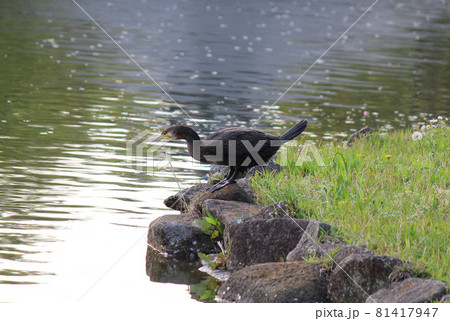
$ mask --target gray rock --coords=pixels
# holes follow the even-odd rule
[[[194,225],[194,219],[191,215],[183,214],[178,215],[165,215],[155,220],[150,224],[148,234],[148,245],[161,254],[167,256],[180,260],[189,261],[194,261],[198,259],[198,253],[201,252],[207,254],[214,252],[214,244],[209,235],[204,234],[200,229]]]
[[[305,258],[312,257],[320,258],[326,253],[331,256],[331,252],[339,246],[339,244],[327,244],[319,243],[319,238],[322,233],[320,226],[321,222],[317,221],[310,221],[307,227],[300,240],[294,249],[289,253],[287,257],[287,261],[301,261]]]
[[[356,247],[354,246],[342,245],[342,243],[339,247],[339,251],[333,256],[334,265],[333,268],[336,268],[337,266],[342,264],[344,260],[348,258],[349,256],[358,257],[371,256],[375,256],[375,255],[371,250],[367,249],[365,245],[360,245]]]
[[[238,185],[249,195],[252,200],[255,200],[256,198],[256,194],[252,187],[251,183],[246,179],[245,178],[241,178],[236,181],[237,185]]]
[[[217,199],[227,201],[236,201],[248,203],[254,203],[254,201],[239,184],[231,184],[217,191],[213,192],[208,191],[206,192],[198,198],[199,202],[209,199]]]
[[[364,127],[366,128],[363,128],[351,135],[350,136],[347,142],[347,144],[349,147],[353,145],[357,139],[358,140],[362,138],[362,137],[366,137],[366,139],[371,139],[371,134],[373,133],[373,129],[369,127]]]
[[[339,303],[360,303],[365,302],[369,295],[388,285],[389,281],[389,276],[396,267],[403,264],[399,259],[383,256],[374,256],[372,253],[359,250],[353,250],[358,248],[348,247],[341,250],[333,258],[336,264],[336,266],[331,273],[328,286],[328,295],[332,302]]]
[[[222,223],[225,227],[229,225],[234,222],[238,222],[251,217],[260,211],[262,207],[257,205],[243,202],[233,201],[228,201],[213,199],[208,199],[203,202],[201,206],[202,214],[204,216],[206,216],[208,211]]]
[[[230,251],[227,260],[227,268],[231,270],[238,270],[250,265],[269,262],[279,262],[286,259],[287,254],[294,249],[301,237],[309,222],[308,220],[295,219],[289,218],[275,218],[266,220],[254,219],[248,219],[240,223],[229,224],[225,229],[224,234],[225,247]],[[326,230],[331,228],[326,224],[322,223],[321,227]]]
[[[380,289],[369,297],[366,301],[368,303],[376,302],[377,303],[427,303],[441,298],[446,292],[446,284],[442,281],[418,278],[409,278],[400,282],[392,283],[388,287]]]
[[[450,303],[450,294],[446,294],[448,295],[443,296],[439,302],[442,303]]]
[[[216,165],[214,164],[210,166],[210,170],[208,174],[208,181],[211,183],[215,181],[218,181],[224,178],[225,178],[229,171],[229,166],[223,165]]]
[[[186,212],[189,206],[194,199],[197,195],[201,195],[207,192],[212,186],[212,184],[206,184],[202,183],[180,191],[177,194],[170,196],[164,200],[164,204],[168,207],[182,212]]]
[[[200,212],[199,207],[204,200],[209,199],[216,199],[240,201],[250,203],[254,203],[254,200],[247,193],[239,184],[232,184],[221,189],[213,193],[210,190],[213,184],[198,184],[190,188],[185,189],[167,198],[164,202],[166,206],[179,211],[197,214]]]
[[[276,217],[290,217],[293,212],[294,204],[290,204],[284,201],[283,201],[268,205],[261,209],[261,211],[252,217],[259,219],[268,219]]]
[[[245,268],[232,274],[230,278],[220,287],[218,294],[220,299],[230,302],[259,303],[270,303],[315,302],[327,302],[327,286],[326,279],[321,276],[316,266],[306,262],[295,262],[285,263],[279,262],[277,263],[268,263],[253,265]]]
[[[249,169],[245,177],[247,179],[253,178],[257,172],[260,175],[265,175],[273,172],[273,171],[277,172],[281,171],[281,165],[278,164],[273,162],[269,162],[265,165],[261,165],[255,166]]]
[[[228,175],[229,171],[229,166],[223,165],[217,165],[213,164],[212,166],[211,164],[210,170],[208,176],[208,182],[212,183],[213,182],[217,182],[223,179]],[[244,173],[238,173],[237,178],[242,178],[245,176]]]
[[[250,178],[254,176],[256,172],[262,174],[269,173],[273,171],[277,171],[277,172],[281,170],[281,166],[273,161],[269,161],[267,164],[259,166],[255,166],[247,170],[246,172],[238,174],[237,178],[240,179],[244,177],[246,178]],[[223,179],[228,175],[229,171],[229,166],[223,165],[211,165],[209,175],[208,173],[209,182],[216,182]]]
[[[204,216],[202,208],[203,208],[203,203],[207,200],[213,200],[234,201],[246,203],[254,203],[253,199],[246,193],[244,189],[237,184],[231,184],[217,191],[213,192],[207,191],[202,194],[197,196],[191,203],[189,207],[189,212],[197,216]]]
[[[399,282],[409,278],[418,278],[429,279],[430,276],[428,272],[422,267],[422,268],[413,263],[405,261],[402,266],[397,266],[394,270],[389,276],[389,282],[392,283]]]
[[[290,262],[297,261],[302,261],[309,258],[314,257],[320,259],[324,257],[328,260],[333,260],[333,253],[338,250],[338,248],[345,246],[345,245],[338,243],[315,243],[309,242],[301,244],[300,240],[299,243],[288,255],[286,261]],[[332,264],[331,269],[335,266]]]

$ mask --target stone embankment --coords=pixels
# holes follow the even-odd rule
[[[257,171],[264,173],[281,170],[279,165],[272,164],[268,166],[252,168],[246,177],[239,179],[237,184],[230,185],[214,193],[207,191],[213,184],[200,184],[181,191],[165,200],[165,205],[182,213],[178,215],[165,215],[152,222],[149,228],[148,243],[151,248],[150,255],[162,255],[171,257],[188,264],[199,260],[198,253],[210,254],[220,251],[216,239],[212,240],[210,235],[204,234],[195,221],[211,213],[224,227],[220,242],[227,253],[226,268],[230,272],[230,277],[222,285],[218,293],[219,299],[226,302],[404,302],[412,303],[423,302],[449,301],[445,282],[425,278],[417,273],[412,263],[404,262],[397,258],[377,255],[363,246],[352,246],[332,237],[334,228],[328,224],[312,220],[294,219],[291,215],[292,205],[285,202],[278,203],[264,207],[255,204],[255,194],[248,180]],[[215,166],[212,171],[213,176],[224,169]],[[184,277],[183,272],[177,272],[176,267],[166,266]]]

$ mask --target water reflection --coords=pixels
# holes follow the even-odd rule
[[[174,260],[170,258],[166,258],[149,247],[148,246],[146,258],[146,272],[152,282],[170,283],[191,285],[199,283],[207,277],[207,275],[197,269],[201,266],[199,262],[185,262]]]
[[[184,262],[165,257],[150,247],[147,247],[146,262],[146,272],[152,282],[171,283],[189,285],[189,292],[194,299],[203,302],[215,302],[215,296],[222,283],[222,282],[215,278],[198,270],[201,266],[200,262]]]
[[[159,132],[161,128],[178,123],[185,123],[205,135],[228,126],[248,126],[267,110],[267,114],[256,127],[267,132],[281,133],[304,117],[310,120],[307,135],[316,139],[339,140],[365,125],[386,130],[404,127],[428,117],[449,112],[448,39],[448,9],[445,2],[428,0],[402,1],[382,1],[293,88],[273,107],[276,100],[358,17],[372,1],[265,1],[254,2],[180,1],[79,1],[80,5],[190,114],[191,120],[72,2],[19,0],[0,3],[0,132],[0,284],[34,283],[38,293],[45,283],[65,293],[64,299],[75,300],[111,268],[134,243],[136,238],[154,218],[169,212],[161,202],[180,187],[194,183],[207,171],[207,167],[192,162],[182,143],[173,145],[173,167],[154,173],[135,170],[127,157],[126,142],[143,131]],[[130,268],[142,265],[143,251],[125,259],[131,264],[117,273],[130,278],[142,292],[152,288],[142,271],[127,275]],[[25,297],[23,289],[12,285],[4,302]],[[109,292],[100,290],[116,281],[97,284],[98,297],[107,297]],[[196,278],[174,269],[176,275]],[[74,262],[70,258],[71,252],[78,253]]]

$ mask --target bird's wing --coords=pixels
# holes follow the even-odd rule
[[[264,146],[268,146],[270,140],[279,140],[279,137],[274,135],[269,134],[250,128],[228,128],[209,135],[211,136],[206,137],[202,144],[202,154],[207,155],[216,155],[217,151],[215,146],[221,146],[218,148],[222,148],[224,154],[234,153],[238,157],[246,155],[249,153],[247,148],[251,143],[251,146],[259,146],[262,148],[261,141],[264,142]]]
[[[238,128],[228,128],[214,133],[205,138],[205,140],[219,140],[226,141],[233,140],[240,141],[247,140],[255,143],[259,140],[278,139],[278,136],[271,135],[251,128],[242,128],[236,127]]]

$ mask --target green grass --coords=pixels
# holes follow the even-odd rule
[[[343,145],[321,144],[316,146],[323,163],[317,162],[313,152],[305,153],[310,159],[305,161],[301,146],[289,146],[279,157],[278,161],[282,161],[284,168],[280,173],[255,177],[252,182],[254,188],[257,192],[259,204],[265,205],[284,200],[296,204],[295,217],[320,220],[338,228],[341,237],[351,245],[365,244],[378,255],[387,255],[413,262],[430,274],[432,278],[440,279],[450,284],[450,231],[449,208],[450,182],[448,172],[450,153],[449,129],[444,120],[440,120],[438,127],[425,130],[422,140],[413,141],[411,130],[388,133],[384,135],[374,133],[371,140],[362,139],[349,148],[344,148]]]

